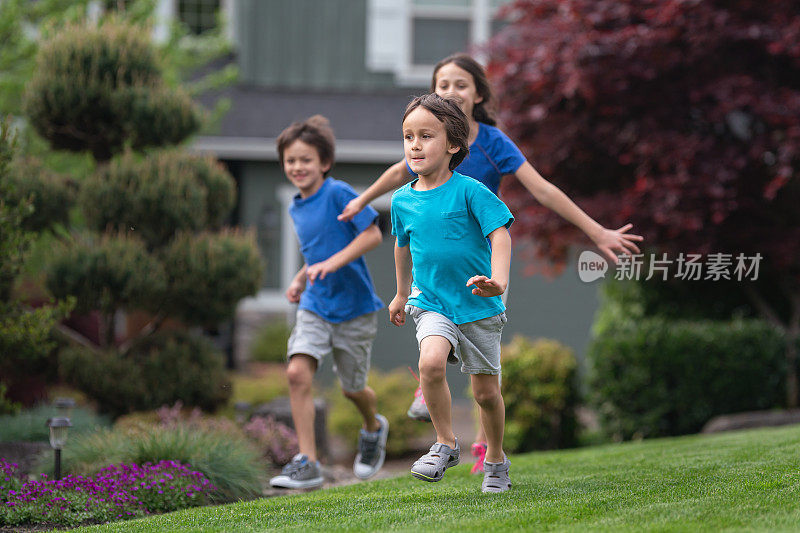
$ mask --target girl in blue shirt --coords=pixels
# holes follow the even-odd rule
[[[457,102],[469,120],[469,156],[456,167],[456,171],[484,183],[497,196],[502,178],[507,175],[514,175],[541,204],[551,209],[581,229],[611,262],[617,263],[616,253],[640,252],[635,242],[643,240],[641,236],[626,233],[633,227],[629,224],[615,230],[605,228],[590,217],[573,202],[557,187],[543,178],[525,158],[512,140],[495,126],[496,122],[488,110],[492,97],[491,89],[484,68],[467,54],[454,54],[438,62],[433,72],[431,91]],[[338,219],[349,220],[376,198],[403,185],[415,177],[406,161],[402,160],[390,167],[362,194],[348,203]],[[477,457],[475,471],[480,471],[481,455],[485,450],[485,433],[480,429],[473,447],[473,455]],[[421,394],[418,389],[414,403],[424,405]]]

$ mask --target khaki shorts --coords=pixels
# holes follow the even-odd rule
[[[451,351],[448,357],[448,362],[454,364],[461,361],[461,372],[468,374],[480,374],[499,375],[501,371],[500,358],[500,350],[502,330],[507,321],[505,313],[501,313],[484,319],[457,325],[442,314],[432,311],[424,310],[415,306],[406,305],[406,313],[413,317],[416,325],[416,337],[419,345],[428,336],[437,335],[445,338],[451,343]]]
[[[325,320],[313,312],[299,308],[296,315],[296,322],[288,341],[287,360],[294,355],[303,354],[316,358],[318,368],[325,356],[332,354],[334,362],[334,370],[338,376],[343,390],[347,392],[358,392],[366,387],[372,347],[377,331],[377,312],[369,313],[341,323],[333,323]]]

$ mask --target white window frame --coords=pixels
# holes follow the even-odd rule
[[[413,64],[413,22],[415,18],[430,18],[468,21],[470,25],[469,38],[469,46],[484,44],[491,35],[491,24],[498,8],[492,0],[472,0],[471,6],[462,7],[454,6],[418,5],[412,0],[368,0],[367,27],[367,67],[375,71],[393,71],[397,82],[401,86],[428,86],[434,64]],[[485,58],[477,57],[480,62]]]

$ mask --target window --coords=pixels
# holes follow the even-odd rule
[[[214,29],[217,25],[217,14],[220,8],[220,0],[178,0],[178,17],[180,21],[184,23],[192,34],[199,35],[207,31]]]
[[[393,71],[400,84],[425,87],[429,82],[431,69],[441,58],[456,52],[466,52],[475,45],[485,42],[495,33],[500,30],[505,22],[497,18],[498,9],[510,0],[369,0],[368,6],[367,57],[367,66],[374,71]]]

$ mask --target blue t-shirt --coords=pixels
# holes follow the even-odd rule
[[[413,283],[409,304],[444,315],[457,324],[475,321],[499,314],[505,310],[501,297],[483,297],[472,294],[472,287],[466,286],[467,279],[475,275],[491,276],[491,252],[486,236],[501,226],[509,227],[514,219],[506,205],[483,184],[454,171],[452,177],[445,183],[431,190],[419,191],[412,188],[416,180],[400,188],[393,194],[391,208],[392,232],[397,238],[397,246],[402,247],[409,245],[413,263]]]
[[[305,262],[309,266],[327,259],[347,246],[356,237],[376,221],[377,212],[368,206],[348,222],[338,221],[337,217],[349,201],[357,196],[356,192],[345,182],[329,177],[314,195],[304,199],[298,193],[289,209]],[[299,308],[311,311],[330,322],[343,322],[385,307],[376,294],[364,257],[360,257],[322,279],[318,279],[312,284],[308,283],[300,299]]]
[[[494,194],[499,196],[498,191],[503,175],[514,174],[526,160],[524,156],[519,149],[509,137],[496,127],[478,122],[479,130],[476,139],[470,146],[470,151],[467,157],[454,169],[463,175],[472,177],[487,186]],[[411,175],[416,175],[407,164],[407,169]]]

